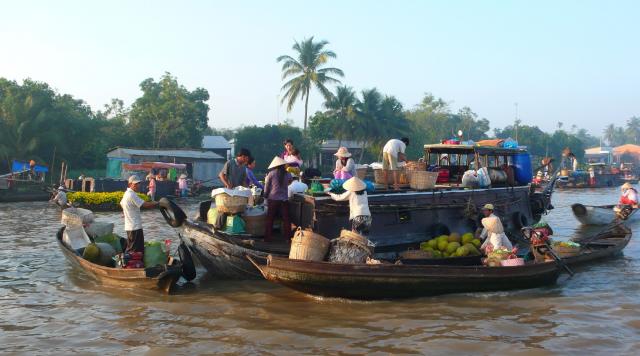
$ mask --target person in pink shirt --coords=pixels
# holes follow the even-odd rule
[[[186,174],[182,174],[179,176],[178,183],[178,187],[180,192],[180,196],[183,197],[187,197],[188,195],[188,191],[187,176]]]

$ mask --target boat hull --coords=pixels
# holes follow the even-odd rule
[[[316,296],[355,299],[378,299],[407,298],[454,293],[479,292],[533,288],[555,284],[561,271],[555,262],[551,262],[514,267],[456,266],[417,266],[380,264],[382,265],[353,265],[293,260],[272,256],[265,259],[252,258],[253,262],[260,270],[266,279],[298,291]]]
[[[622,225],[616,227],[613,231],[604,235],[600,238],[591,240],[588,238],[574,241],[583,245],[580,254],[572,257],[566,257],[562,259],[567,265],[572,266],[585,264],[622,255],[622,252],[629,242],[632,236],[632,231],[628,228]]]
[[[148,277],[144,269],[127,269],[106,267],[92,263],[79,256],[62,242],[62,236],[64,227],[59,230],[57,238],[58,244],[66,259],[75,267],[81,270],[102,284],[115,287],[135,289],[158,290],[168,294],[172,291],[181,275],[181,269],[177,266],[170,266],[167,272],[156,277]]]
[[[223,279],[258,279],[262,278],[258,269],[245,256],[266,257],[268,253],[241,246],[233,242],[223,235],[215,233],[210,229],[192,221],[186,221],[182,227],[181,238],[189,248],[199,261],[213,277]]]
[[[575,218],[584,225],[606,225],[612,223],[617,217],[613,209],[614,205],[602,206],[592,206],[580,204],[573,204],[571,208]],[[640,215],[636,213],[638,209],[634,209],[625,221],[628,222],[636,221],[640,220]]]

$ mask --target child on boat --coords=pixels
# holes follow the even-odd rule
[[[357,177],[352,177],[343,184],[343,187],[347,192],[340,194],[329,193],[332,199],[339,201],[349,201],[350,213],[349,217],[352,227],[352,231],[362,235],[367,235],[369,232],[372,220],[368,204],[368,199],[366,191],[366,185],[362,180]]]

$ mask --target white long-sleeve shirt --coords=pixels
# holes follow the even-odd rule
[[[497,216],[492,214],[488,217],[481,220],[484,226],[480,236],[480,238],[485,240],[481,246],[481,250],[485,249],[486,246],[490,244],[492,245],[494,249],[501,247],[511,250],[513,247],[511,243],[506,235],[503,231],[504,230],[502,224]]]
[[[358,216],[371,216],[370,210],[369,210],[367,193],[365,191],[363,194],[359,195],[354,192],[346,191],[345,193],[339,194],[329,193],[332,198],[337,201],[344,201],[348,200],[350,208],[350,220]]]

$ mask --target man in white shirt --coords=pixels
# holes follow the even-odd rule
[[[50,200],[54,202],[63,209],[67,208],[69,206],[68,203],[68,197],[67,199],[66,191],[67,191],[65,187],[61,185],[58,189],[56,195]]]
[[[387,142],[383,148],[383,166],[385,183],[387,190],[389,181],[387,176],[389,170],[393,170],[393,186],[395,190],[399,190],[398,179],[398,162],[406,161],[405,150],[409,143],[409,139],[405,137],[399,140],[397,139],[392,139]]]
[[[138,196],[140,179],[135,175],[131,175],[128,180],[128,187],[120,203],[124,214],[125,230],[127,234],[127,244],[125,252],[139,252],[144,253],[144,239],[140,208],[156,208],[160,204],[157,202],[146,202]]]

